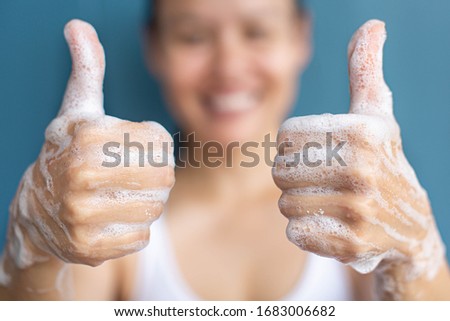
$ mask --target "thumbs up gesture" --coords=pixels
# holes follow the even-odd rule
[[[384,80],[382,68],[382,52],[386,36],[384,22],[372,20],[364,24],[351,39],[348,50],[351,98],[350,114],[310,116],[289,119],[281,127],[278,137],[279,152],[272,172],[276,184],[283,192],[279,202],[280,211],[290,220],[287,229],[288,238],[302,249],[324,256],[334,258],[351,266],[362,274],[385,268],[403,261],[407,267],[402,272],[406,280],[413,280],[417,278],[433,278],[443,261],[444,248],[434,222],[426,193],[420,185],[414,172],[403,153],[399,127],[393,115],[392,95]]]
[[[105,115],[103,107],[103,94],[102,90],[105,67],[104,52],[93,27],[85,22],[74,20],[67,24],[64,31],[72,59],[72,70],[60,112],[46,130],[46,141],[36,162],[27,170],[11,207],[8,248],[9,254],[14,257],[17,265],[23,268],[30,266],[36,261],[45,260],[52,255],[66,262],[96,266],[107,260],[120,257],[138,251],[147,245],[149,238],[149,226],[160,215],[174,181],[173,150],[171,135],[160,125],[152,122],[134,123]],[[147,151],[153,158],[166,159],[166,164],[152,167],[149,162],[141,162],[136,149],[129,148],[124,141],[124,134],[143,146],[152,145],[152,150]],[[112,162],[104,153],[105,144],[113,142],[115,156],[125,156],[128,151],[128,165],[104,166]]]

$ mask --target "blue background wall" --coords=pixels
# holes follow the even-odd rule
[[[69,54],[62,33],[64,24],[71,18],[80,18],[88,21],[96,27],[106,51],[107,61],[107,72],[105,84],[105,106],[109,114],[136,121],[150,119],[158,121],[170,129],[174,127],[165,111],[157,86],[145,70],[140,40],[146,5],[146,0],[74,0],[70,1],[52,0],[31,1],[19,0],[1,0],[0,5],[0,135],[1,145],[0,172],[0,248],[3,248],[9,205],[23,171],[36,159],[43,141],[44,129],[57,112],[70,70]],[[450,171],[448,164],[450,155],[450,2],[445,0],[422,1],[388,0],[312,0],[308,2],[313,15],[315,51],[312,63],[303,78],[302,94],[295,108],[295,115],[347,112],[349,102],[346,54],[346,46],[354,30],[368,19],[377,18],[387,21],[388,39],[385,50],[385,73],[387,81],[394,93],[396,115],[402,129],[405,150],[421,181],[429,193],[437,221],[446,244],[450,248],[450,195],[449,191]]]

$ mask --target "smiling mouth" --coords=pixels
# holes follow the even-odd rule
[[[255,109],[258,104],[259,99],[257,95],[251,92],[245,91],[227,94],[223,94],[209,95],[205,100],[205,104],[209,111],[215,114],[220,115],[230,115],[243,113]]]

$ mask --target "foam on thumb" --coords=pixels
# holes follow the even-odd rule
[[[72,60],[72,70],[66,90],[63,102],[59,115],[72,115],[77,116],[100,115],[104,115],[103,102],[103,84],[105,69],[105,57],[103,48],[99,40],[95,29],[89,24],[80,20],[75,19],[67,23],[64,30],[64,34],[69,47]]]
[[[355,32],[348,46],[349,73],[351,98],[350,113],[374,115],[392,115],[392,94],[387,85],[384,79],[383,70],[383,49],[386,37],[385,23],[379,20],[369,20]]]

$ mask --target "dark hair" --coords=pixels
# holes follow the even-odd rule
[[[148,3],[147,17],[146,21],[146,25],[152,29],[156,29],[157,25],[157,17],[158,7],[160,4],[160,0],[149,0]],[[304,0],[295,0],[296,6],[299,13],[302,14],[304,13],[306,9],[305,2]]]

